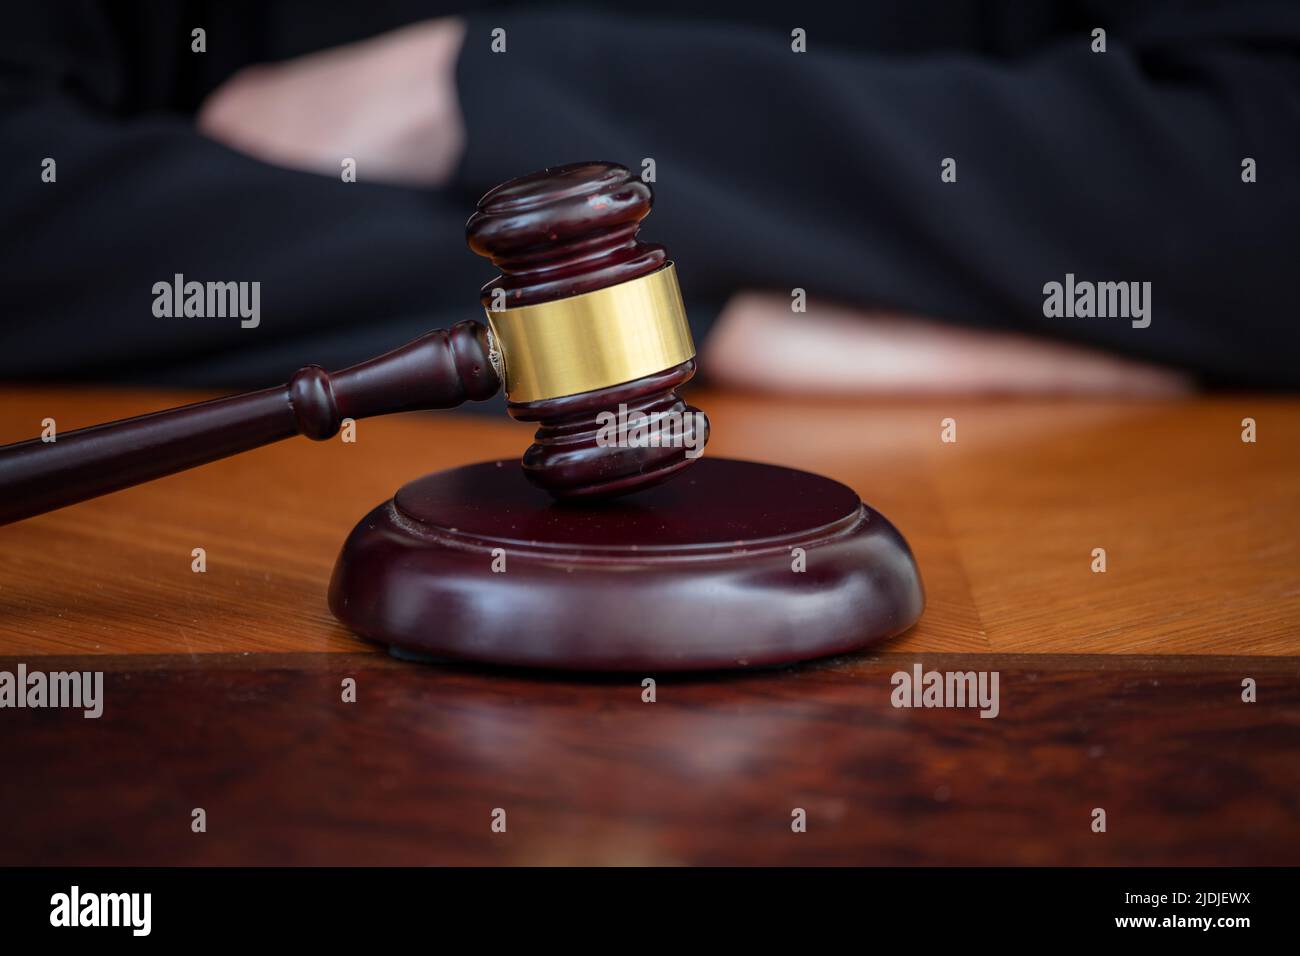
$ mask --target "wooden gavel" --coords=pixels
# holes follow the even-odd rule
[[[708,420],[675,393],[696,371],[695,353],[674,269],[663,247],[638,241],[638,229],[653,204],[650,188],[617,164],[592,162],[552,168],[505,183],[484,195],[466,226],[470,248],[491,260],[503,273],[480,290],[489,325],[470,320],[425,335],[393,351],[335,373],[307,365],[285,385],[67,432],[48,442],[37,439],[0,447],[0,523],[12,522],[298,435],[324,441],[337,433],[343,420],[412,410],[449,408],[491,397],[504,385],[510,416],[540,425],[521,462],[528,478],[560,499],[629,493],[667,479],[694,461],[686,452],[707,442]],[[640,442],[619,444],[598,440],[602,411],[639,415],[647,431]],[[675,434],[656,435],[670,423]]]

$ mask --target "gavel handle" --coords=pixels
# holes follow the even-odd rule
[[[501,384],[488,356],[487,330],[480,323],[468,321],[426,335],[384,355],[332,374],[314,365],[299,370],[285,386],[200,403],[55,435],[52,442],[36,439],[0,447],[0,525],[16,521],[301,434],[319,441],[335,436],[344,420],[418,409],[448,408],[493,396]]]

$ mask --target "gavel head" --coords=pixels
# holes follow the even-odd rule
[[[673,265],[662,246],[639,242],[637,233],[652,204],[652,191],[622,165],[594,162],[555,167],[507,182],[484,195],[467,224],[467,239],[474,252],[490,259],[503,273],[481,288],[492,337],[492,359],[504,384],[509,413],[518,420],[539,423],[534,442],[521,461],[528,479],[560,498],[616,495],[635,491],[673,476],[697,458],[708,437],[708,418],[679,398],[675,390],[695,375],[695,352]]]

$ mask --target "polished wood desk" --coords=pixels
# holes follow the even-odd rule
[[[356,444],[294,440],[0,530],[0,668],[104,669],[105,716],[85,721],[78,712],[0,710],[0,810],[11,825],[0,863],[1293,863],[1300,857],[1300,400],[1245,396],[1172,403],[949,400],[804,402],[694,392],[716,427],[709,452],[804,467],[846,482],[892,520],[913,543],[927,588],[928,609],[916,629],[871,653],[770,672],[659,678],[656,703],[642,703],[640,677],[597,678],[405,664],[349,634],[329,616],[324,593],[336,552],[355,520],[406,480],[442,467],[520,453],[531,431],[501,416],[422,413],[359,423]],[[8,387],[0,391],[0,441],[33,437],[47,416],[65,430],[203,397],[163,392]],[[893,709],[890,676],[919,662],[928,670],[998,670],[1001,715],[984,721],[972,710]],[[207,810],[208,832],[190,833],[191,808]],[[342,678],[357,679],[357,703],[341,702]],[[941,419],[957,420],[957,442],[940,442]],[[1258,442],[1240,441],[1244,417],[1257,420]],[[807,810],[807,833],[791,832],[792,809]],[[1257,681],[1258,703],[1241,702],[1241,681]],[[192,573],[191,550],[206,549],[207,573]],[[1095,807],[1107,810],[1107,833],[1091,831]],[[507,832],[490,830],[494,808],[507,810]],[[1094,548],[1106,549],[1107,572],[1092,572]]]

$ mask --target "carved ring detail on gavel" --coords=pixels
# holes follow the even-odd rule
[[[499,267],[503,275],[484,286],[481,295],[491,329],[471,320],[429,334],[384,355],[332,374],[314,365],[298,370],[287,385],[63,433],[53,443],[35,439],[0,448],[0,524],[15,521],[301,434],[319,441],[335,436],[343,420],[420,409],[441,409],[490,398],[504,384],[510,415],[540,426],[521,463],[529,479],[561,499],[623,494],[663,481],[691,463],[687,450],[704,447],[708,419],[677,397],[675,390],[692,377],[697,366],[673,266],[662,247],[639,242],[636,231],[653,203],[650,189],[615,163],[582,163],[550,169],[506,183],[486,194],[466,226],[470,246]],[[642,416],[647,432],[633,445],[598,441],[601,412]]]

